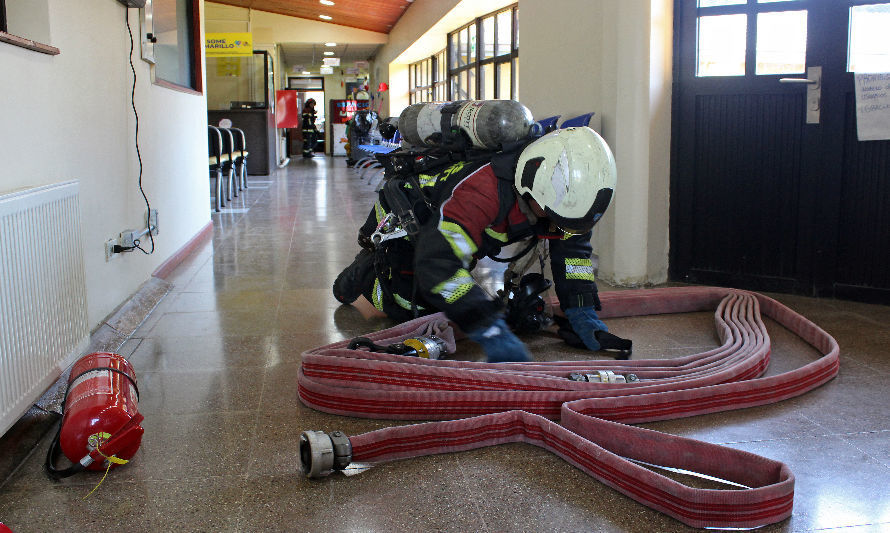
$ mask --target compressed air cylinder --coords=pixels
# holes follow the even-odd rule
[[[420,103],[409,106],[401,114],[398,121],[400,134],[404,140],[415,146],[435,146],[442,141],[442,136],[450,133],[449,129],[460,128],[476,148],[497,150],[506,144],[524,139],[529,136],[530,130],[534,120],[529,109],[515,100],[474,100],[445,103]]]

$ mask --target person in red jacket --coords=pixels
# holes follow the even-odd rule
[[[505,323],[502,302],[489,296],[469,274],[479,257],[495,257],[503,246],[534,237],[548,240],[554,285],[560,305],[575,332],[590,350],[601,349],[595,332],[608,330],[596,313],[600,306],[593,271],[590,241],[594,224],[600,219],[611,201],[616,179],[615,162],[606,142],[590,128],[582,127],[553,131],[524,147],[510,176],[499,176],[489,161],[461,161],[401,185],[406,197],[412,197],[420,228],[416,236],[393,238],[374,244],[377,239],[399,229],[386,187],[359,232],[359,242],[364,248],[335,281],[333,291],[338,301],[347,305],[363,295],[379,310],[397,321],[440,310],[484,350],[489,362],[531,361],[531,354]]]

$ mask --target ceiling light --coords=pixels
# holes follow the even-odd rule
[[[324,46],[328,47],[332,47],[337,46],[337,43],[333,42],[328,42],[324,44],[326,45]]]
[[[332,6],[336,4],[333,1],[329,0],[319,0],[320,3],[327,6]]]
[[[302,71],[303,76],[304,75],[308,75],[312,73],[309,71]]]
[[[333,51],[326,51],[325,50],[324,55],[328,56],[332,56],[336,53]]]
[[[327,15],[319,15],[319,19],[320,18],[324,20],[331,20],[332,18],[331,16]]]

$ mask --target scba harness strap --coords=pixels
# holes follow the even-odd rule
[[[463,143],[452,143],[452,148],[443,146],[416,150],[398,150],[376,156],[384,168],[384,183],[382,190],[388,204],[411,237],[415,237],[419,229],[415,222],[420,218],[412,207],[422,202],[431,212],[437,210],[444,191],[454,186],[459,180],[437,181],[431,194],[427,194],[416,176],[422,174],[430,174],[441,171],[458,163],[490,163],[493,172],[498,179],[499,210],[493,224],[500,224],[505,220],[515,200],[515,191],[513,187],[513,170],[522,150],[530,141],[523,141],[506,146],[500,152],[474,149]],[[455,133],[459,138],[463,133]]]

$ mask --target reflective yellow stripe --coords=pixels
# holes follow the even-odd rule
[[[432,187],[436,185],[438,179],[437,175],[420,174],[418,177],[418,181],[421,187]]]
[[[393,295],[396,303],[401,307],[407,310],[412,310],[411,302],[402,297],[395,293]],[[423,310],[424,308],[418,305],[417,308],[419,310]]]
[[[382,300],[383,294],[382,289],[380,285],[379,279],[375,279],[374,286],[372,292],[372,302],[375,308],[383,312],[383,305]]]
[[[477,251],[477,246],[461,226],[455,223],[441,220],[438,228],[452,248],[455,255],[462,260],[465,267],[468,266],[473,254]]]
[[[508,239],[506,233],[495,232],[492,228],[489,227],[485,229],[485,233],[491,237],[503,243],[506,243]]]
[[[375,214],[376,220],[378,224],[382,221],[386,214],[385,210],[384,210],[379,201],[377,201],[374,205]]]
[[[565,258],[565,265],[566,279],[573,279],[594,281],[594,275],[592,263],[591,259],[575,258]]]
[[[443,297],[447,303],[451,304],[455,302],[465,295],[475,286],[475,282],[466,269],[458,269],[452,277],[436,286],[432,292]]]

